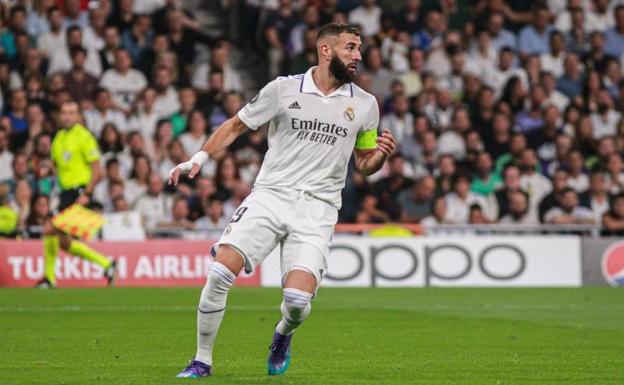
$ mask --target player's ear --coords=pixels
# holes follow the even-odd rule
[[[325,58],[329,60],[330,60],[332,55],[332,48],[328,39],[324,39],[318,43],[319,61],[321,58]]]

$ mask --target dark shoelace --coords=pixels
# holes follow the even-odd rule
[[[286,355],[288,350],[287,344],[286,344],[272,343],[269,348],[271,352],[273,352],[275,357],[283,359]]]

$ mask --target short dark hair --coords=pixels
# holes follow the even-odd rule
[[[347,33],[355,35],[360,37],[360,31],[354,26],[347,24],[329,23],[322,26],[319,30],[317,36],[317,42],[322,38],[329,36],[338,36],[342,33]]]

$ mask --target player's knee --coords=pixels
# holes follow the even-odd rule
[[[285,288],[283,300],[281,307],[282,312],[288,320],[299,323],[307,318],[311,310],[311,306],[312,294],[308,292],[296,289],[289,288]]]
[[[229,270],[226,266],[218,262],[214,262],[211,266],[207,279],[206,285],[203,288],[200,300],[200,309],[205,312],[213,311],[223,309],[225,305],[227,294],[234,282],[236,275]]]

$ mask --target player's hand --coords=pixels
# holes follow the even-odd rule
[[[187,175],[189,179],[193,179],[198,173],[200,169],[200,165],[192,160],[190,160],[179,164],[172,169],[169,174],[169,179],[168,183],[177,186],[181,175]]]
[[[87,194],[83,193],[81,194],[80,194],[76,200],[76,203],[81,204],[79,205],[85,206],[89,204],[90,200],[89,196]]]
[[[393,136],[388,129],[383,129],[382,133],[377,139],[377,149],[382,152],[385,157],[392,155],[396,151],[397,145],[396,139]]]

